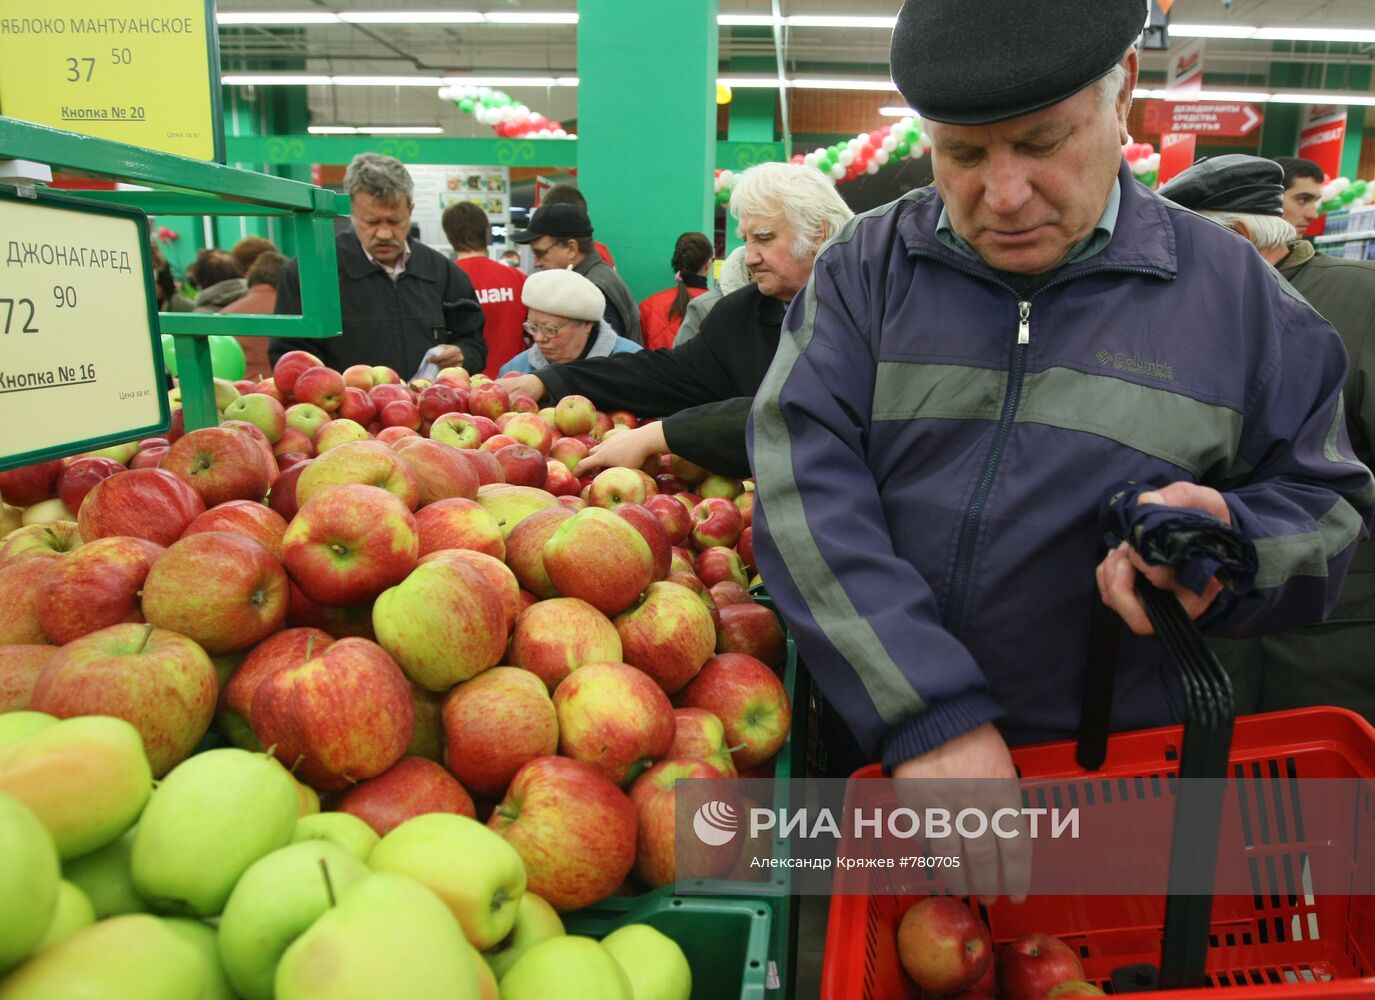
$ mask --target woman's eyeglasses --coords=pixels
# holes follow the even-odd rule
[[[524,332],[535,340],[553,340],[574,320],[566,320],[554,327],[540,326],[527,321],[523,325]]]

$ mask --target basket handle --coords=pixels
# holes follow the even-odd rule
[[[1186,895],[1176,891],[1178,887],[1210,884],[1215,871],[1223,802],[1221,782],[1179,782],[1177,790],[1159,979],[1153,986],[1167,990],[1204,984],[1212,895]],[[1149,620],[1180,673],[1185,695],[1185,718],[1179,770],[1179,778],[1225,778],[1235,712],[1230,680],[1175,597],[1138,575],[1136,586]],[[1096,604],[1090,636],[1090,671],[1085,687],[1076,760],[1087,770],[1097,770],[1105,760],[1122,623],[1114,611]]]

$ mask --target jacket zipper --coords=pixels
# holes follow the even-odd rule
[[[962,619],[975,545],[983,509],[993,484],[1000,459],[1014,423],[1024,381],[1029,341],[1029,320],[1031,305],[1030,299],[1018,301],[1018,323],[1016,343],[1008,376],[1004,402],[980,480],[966,509],[957,547],[956,559],[946,616],[948,628],[952,634],[958,634]]]
[[[1009,285],[993,276],[932,253],[918,250],[913,255],[924,257],[1003,288],[1018,297],[1018,330],[1008,377],[1004,403],[979,483],[966,508],[960,534],[945,616],[946,629],[957,637],[961,627],[975,547],[983,509],[993,484],[1001,456],[1015,421],[1025,377],[1029,339],[1029,318],[1033,298],[1050,288],[1087,275],[1111,271],[1169,278],[1169,273],[1158,269],[1103,266],[1086,269],[1064,278],[1051,280],[1024,299]]]

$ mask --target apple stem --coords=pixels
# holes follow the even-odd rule
[[[312,658],[312,653],[313,647],[316,641],[316,637],[312,635],[307,638],[307,644],[305,654],[305,660],[308,661]]]
[[[151,634],[155,627],[151,622],[145,625],[144,632],[136,653],[142,653],[150,639]]]
[[[337,902],[326,860],[322,857],[319,862],[324,880],[330,908],[334,908],[337,904]]]
[[[727,748],[727,753],[733,754],[747,748],[748,744],[742,743],[735,746]]]

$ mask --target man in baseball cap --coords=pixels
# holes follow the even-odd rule
[[[581,206],[565,203],[540,206],[531,216],[528,228],[513,235],[514,242],[530,245],[536,269],[571,269],[585,277],[600,289],[606,300],[605,319],[617,334],[637,344],[642,343],[638,306],[623,280],[597,253],[591,221]]]
[[[935,184],[852,220],[821,249],[806,289],[791,303],[775,359],[751,411],[751,457],[758,487],[753,540],[759,569],[821,689],[871,759],[880,758],[895,777],[1015,778],[1008,746],[1074,735],[1089,670],[1088,638],[1095,615],[1118,625],[1113,730],[1179,722],[1183,689],[1134,592],[1139,574],[1174,594],[1205,630],[1241,634],[1316,621],[1330,608],[1375,504],[1375,481],[1352,453],[1341,423],[1342,347],[1333,329],[1220,226],[1163,200],[1134,179],[1120,154],[1139,60],[1133,44],[1147,17],[1147,0],[907,0],[897,19],[891,50],[892,76],[929,135]],[[1149,565],[1125,539],[1104,556],[1103,498],[1143,485],[1141,504],[1190,508],[1237,530],[1256,547],[1256,581],[1233,591],[1215,575],[1186,589],[1168,565]],[[984,842],[966,867],[978,895],[1023,889],[1026,861],[1016,841]]]

